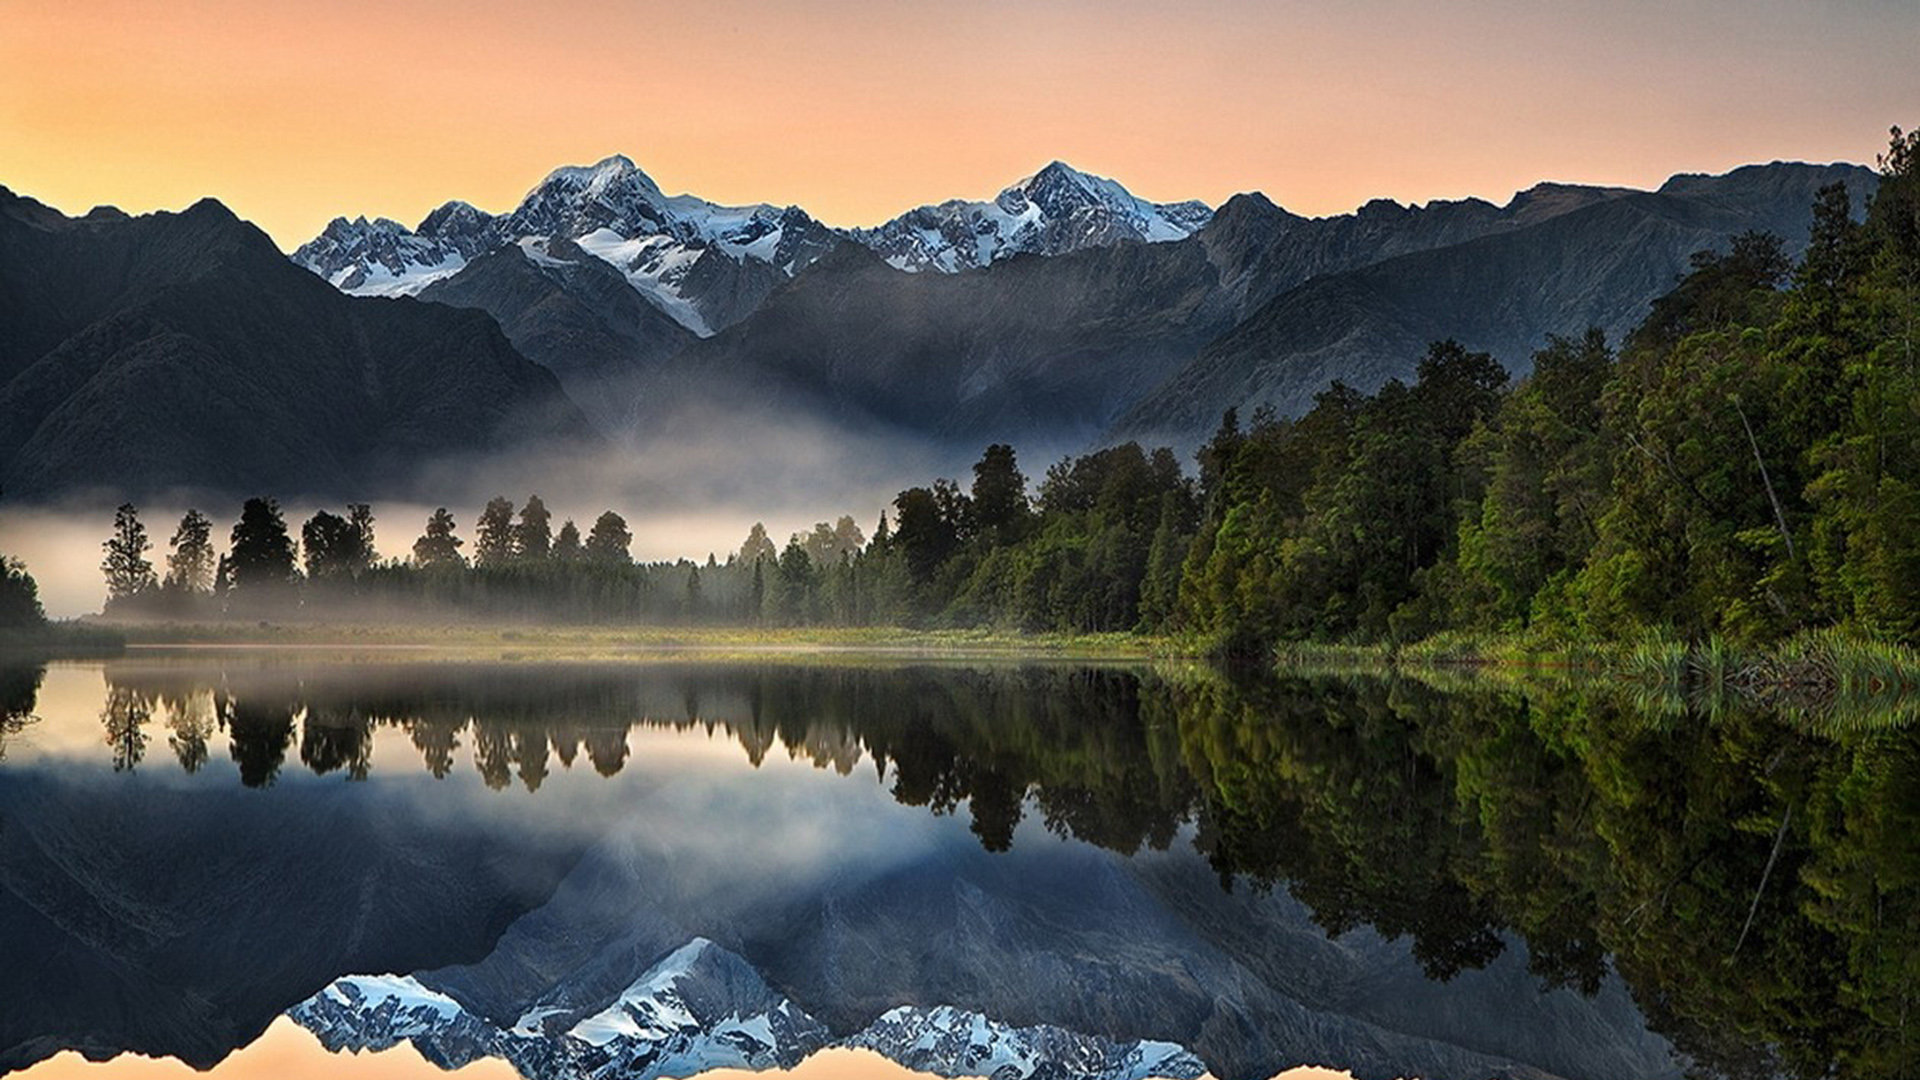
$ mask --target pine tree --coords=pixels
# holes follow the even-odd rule
[[[537,494],[530,495],[520,514],[520,520],[514,531],[514,553],[517,558],[527,561],[546,561],[552,550],[551,515]]]
[[[358,503],[348,505],[348,520],[353,530],[354,543],[349,552],[348,565],[349,572],[357,577],[372,567],[377,557],[377,551],[375,547],[374,516],[368,504]]]
[[[552,557],[556,562],[571,563],[580,560],[583,556],[581,534],[572,519],[566,519],[555,537],[552,549]]]
[[[1017,540],[1031,511],[1026,491],[1027,479],[1019,470],[1014,449],[1007,444],[994,444],[987,448],[981,460],[975,464],[971,498],[974,524],[979,531],[999,542]]]
[[[514,507],[505,497],[495,497],[487,503],[480,516],[474,558],[475,566],[490,568],[503,566],[512,561],[515,551]]]
[[[244,503],[241,516],[231,532],[229,557],[232,590],[252,602],[264,604],[282,596],[291,584],[295,573],[295,550],[284,519],[275,500],[253,497]]]
[[[168,571],[165,584],[170,588],[190,594],[207,594],[214,585],[216,557],[210,538],[213,523],[196,509],[189,509],[182,518],[175,533],[169,542]]]
[[[152,546],[133,504],[123,504],[116,510],[112,536],[102,544],[105,555],[101,567],[106,577],[110,603],[126,602],[155,586],[156,580],[152,564],[144,555]]]

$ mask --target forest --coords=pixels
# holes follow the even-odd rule
[[[850,516],[776,544],[761,525],[722,560],[636,563],[626,520],[607,510],[583,532],[531,495],[521,505],[496,497],[478,515],[470,548],[448,509],[433,513],[405,559],[376,559],[368,506],[316,514],[294,531],[270,498],[246,501],[224,554],[215,553],[210,519],[190,511],[170,538],[163,571],[135,507],[122,506],[104,550],[110,615],[160,617],[542,620],[663,624],[981,626],[1028,632],[1140,632],[1179,636],[1225,655],[1264,655],[1280,642],[1404,643],[1446,634],[1497,635],[1540,641],[1618,641],[1653,632],[1691,641],[1772,642],[1825,626],[1880,640],[1920,642],[1920,177],[1920,133],[1894,132],[1863,221],[1840,184],[1819,193],[1805,257],[1794,266],[1777,236],[1750,232],[1694,257],[1691,269],[1623,342],[1594,333],[1548,341],[1517,383],[1493,357],[1451,340],[1431,344],[1411,385],[1392,380],[1370,395],[1336,382],[1299,418],[1228,412],[1188,473],[1174,452],[1128,443],[1057,462],[1031,485],[1010,445],[987,447],[967,485],[944,479],[900,492],[868,537]],[[0,610],[36,610],[23,569],[7,565]]]

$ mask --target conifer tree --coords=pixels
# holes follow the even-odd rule
[[[182,518],[169,544],[168,569],[165,583],[168,587],[190,594],[207,594],[213,589],[217,557],[210,540],[212,522],[196,509],[189,509]]]
[[[154,568],[145,555],[152,545],[133,505],[123,504],[116,510],[112,535],[102,545],[105,555],[101,567],[106,579],[110,603],[126,602],[156,585]]]

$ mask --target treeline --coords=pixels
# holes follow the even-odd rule
[[[107,614],[122,618],[193,619],[341,618],[410,621],[466,617],[536,621],[760,624],[870,621],[878,616],[869,608],[856,610],[842,580],[815,568],[845,567],[866,540],[850,516],[793,537],[783,552],[757,523],[738,553],[705,561],[636,562],[631,555],[632,534],[624,517],[609,509],[598,516],[584,535],[571,519],[554,528],[552,514],[537,494],[518,507],[503,496],[489,501],[477,517],[471,549],[448,508],[434,510],[405,558],[381,559],[376,550],[374,513],[367,504],[349,504],[342,515],[322,509],[294,531],[273,498],[247,499],[223,552],[215,547],[212,521],[198,510],[186,511],[169,542],[162,572],[148,555],[155,547],[134,505],[118,508],[102,564],[108,591]]]

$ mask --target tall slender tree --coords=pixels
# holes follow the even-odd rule
[[[511,561],[515,553],[514,507],[505,497],[495,497],[487,503],[479,518],[474,560],[477,566],[488,568],[502,566]]]
[[[529,561],[546,561],[550,556],[553,542],[550,513],[539,496],[531,494],[520,513],[520,519],[514,531],[514,552],[517,558]]]
[[[196,509],[188,509],[169,542],[168,571],[165,583],[169,588],[190,594],[210,593],[214,582],[217,558],[211,542],[211,521]]]
[[[112,535],[102,545],[105,555],[101,567],[106,579],[110,603],[125,602],[154,587],[156,580],[152,564],[144,555],[152,546],[144,526],[139,520],[136,508],[131,504],[123,504],[116,509]]]

